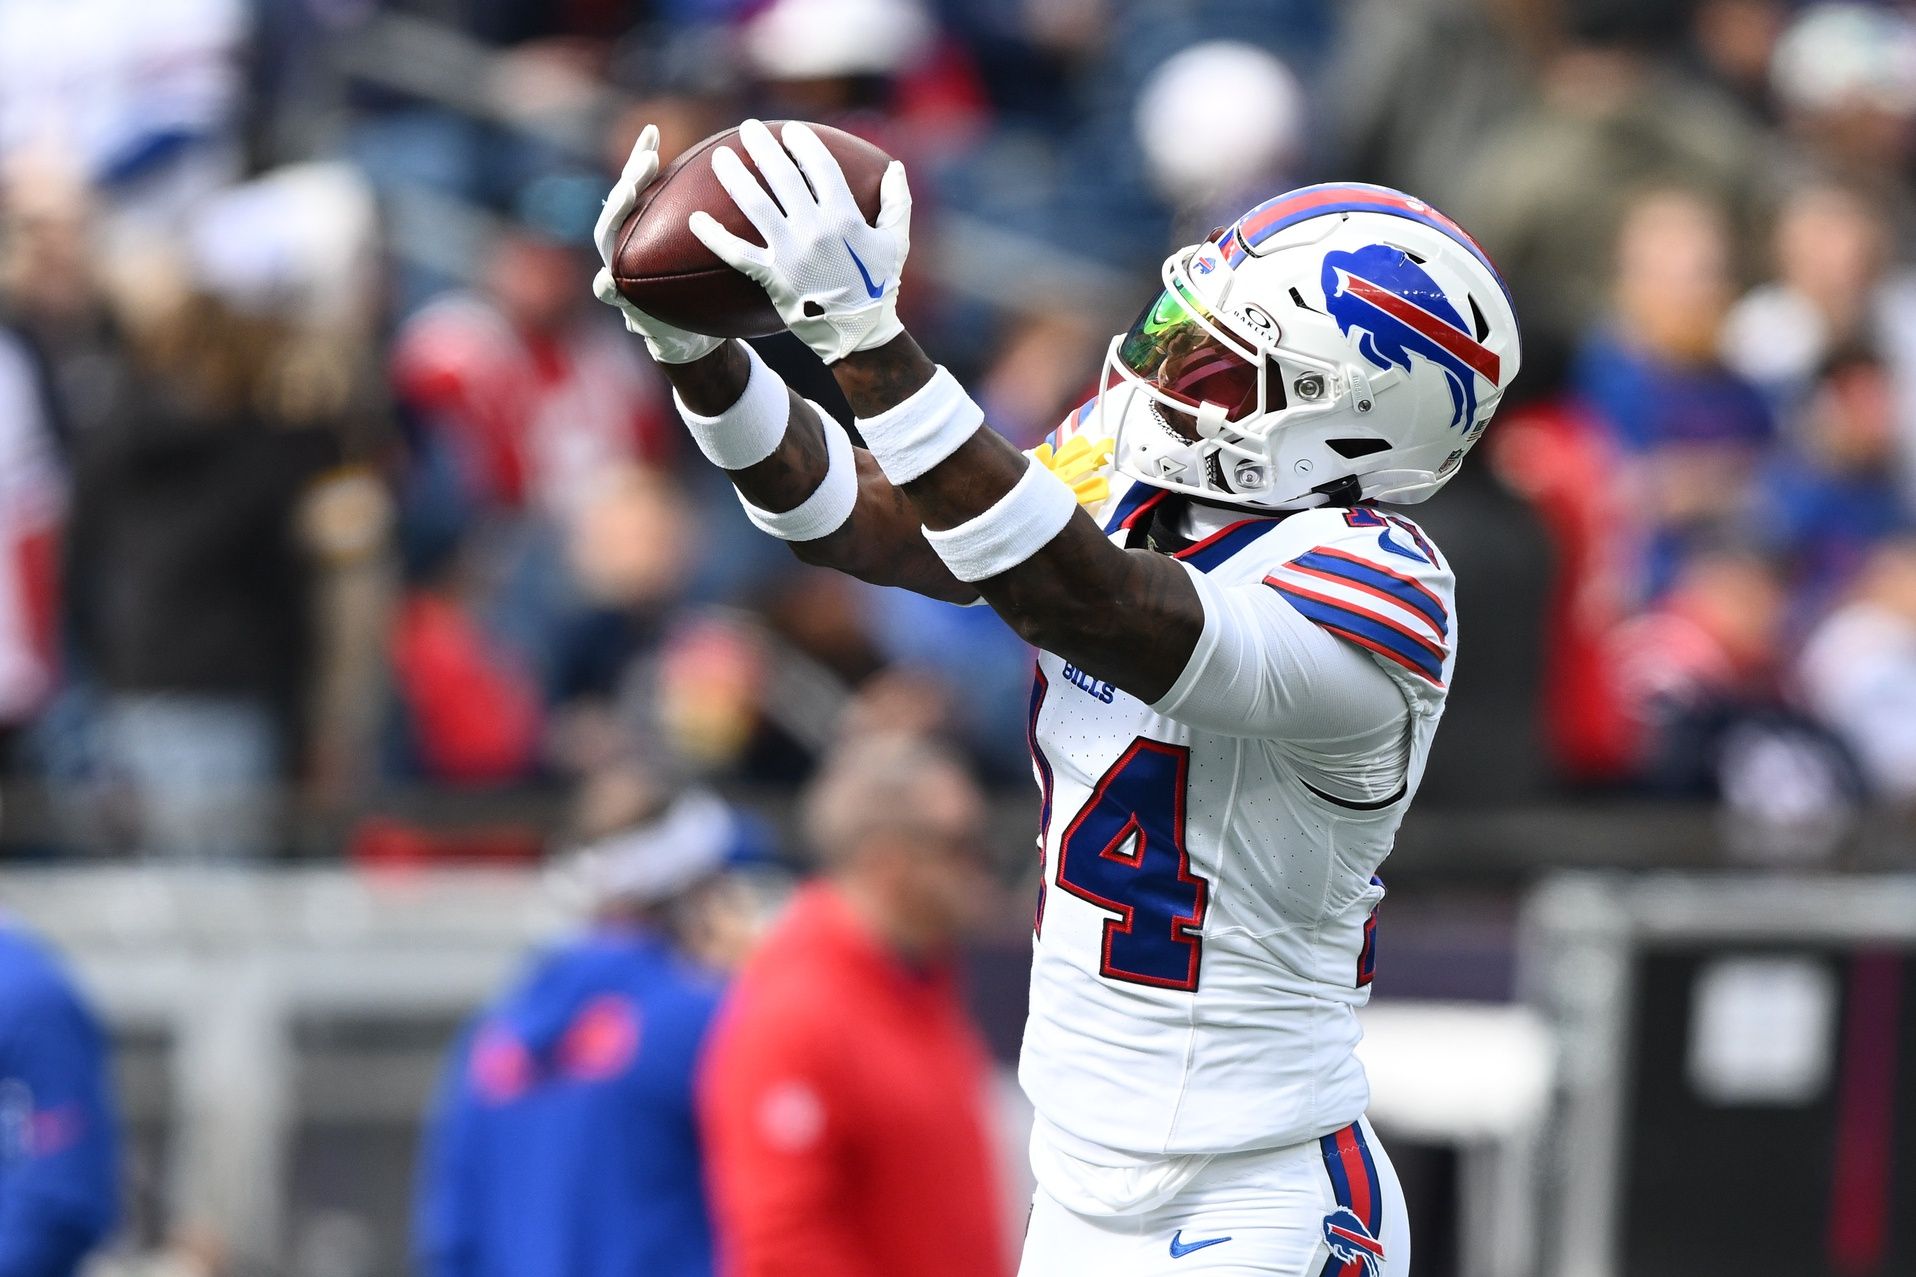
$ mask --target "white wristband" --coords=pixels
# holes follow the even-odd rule
[[[715,416],[705,416],[691,411],[675,389],[672,399],[698,448],[712,462],[725,470],[741,470],[765,459],[777,448],[787,430],[790,408],[786,386],[750,346],[744,346],[751,367],[745,388],[736,402]]]
[[[935,552],[958,579],[968,583],[987,579],[1015,567],[1043,548],[1061,532],[1079,506],[1073,490],[1045,466],[1034,460],[1014,487],[986,511],[953,528],[940,531],[925,528],[925,536]]]
[[[827,469],[820,483],[804,501],[789,511],[775,513],[754,506],[740,494],[740,502],[752,523],[761,530],[786,541],[811,541],[834,532],[850,518],[858,497],[857,469],[851,440],[845,428],[816,403],[807,401],[817,415],[824,431],[827,450]]]
[[[856,418],[856,425],[867,446],[890,481],[896,486],[913,481],[947,458],[983,425],[983,412],[946,368],[940,366],[929,382],[904,401],[876,417]]]

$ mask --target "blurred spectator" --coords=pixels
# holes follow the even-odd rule
[[[1745,293],[1725,319],[1722,350],[1728,363],[1787,403],[1804,390],[1804,384],[1833,346],[1862,339],[1871,320],[1871,292],[1887,249],[1885,229],[1871,214],[1869,206],[1848,189],[1833,185],[1801,187],[1789,195],[1779,209],[1772,247],[1774,278]]]
[[[113,1228],[119,1215],[120,1132],[112,1100],[108,1044],[91,1010],[53,959],[12,921],[0,921],[0,1272],[28,1277],[71,1277]]]
[[[50,409],[40,374],[26,344],[0,327],[0,777],[13,772],[17,740],[52,694],[56,672],[55,603],[58,534],[65,503],[65,478],[56,455]]]
[[[11,158],[0,169],[0,314],[29,344],[42,367],[50,415],[47,422],[64,456],[78,440],[125,406],[133,393],[123,331],[109,299],[105,278],[108,271],[94,194],[71,164],[38,155]]]
[[[1905,538],[1882,545],[1874,551],[1849,596],[1823,620],[1806,642],[1797,668],[1808,703],[1821,720],[1850,744],[1876,797],[1907,808],[1916,801],[1916,543]]]
[[[1916,21],[1894,7],[1859,3],[1813,4],[1801,12],[1779,39],[1773,56],[1772,83],[1786,126],[1802,148],[1800,163],[1853,182],[1890,210],[1902,246],[1916,245],[1916,208],[1907,185],[1913,128],[1916,124]]]
[[[297,751],[291,760],[304,786],[302,797],[317,813],[335,810],[374,777],[373,757],[386,671],[383,646],[393,594],[389,554],[395,510],[382,469],[392,440],[392,411],[375,342],[381,316],[378,220],[370,189],[354,169],[334,161],[283,166],[203,203],[189,224],[186,241],[203,283],[252,313],[276,316],[290,336],[285,410],[334,434],[341,464],[324,472],[306,491],[296,510],[298,540],[313,567],[313,662],[296,711]]]
[[[296,773],[310,744],[337,758],[364,748],[367,677],[380,663],[364,641],[381,628],[366,589],[336,588],[383,545],[384,496],[362,471],[327,470],[345,455],[368,456],[383,418],[370,378],[373,211],[353,173],[335,166],[301,165],[204,199],[175,231],[107,242],[98,232],[91,194],[63,167],[16,161],[5,168],[0,313],[29,343],[47,425],[37,493],[14,492],[7,508],[28,524],[58,510],[61,473],[70,468],[75,487],[59,594],[48,571],[27,570],[41,604],[57,599],[62,621],[59,693],[32,735],[33,755],[52,783],[73,837],[90,845],[129,841],[194,855],[257,852],[266,841],[262,785]],[[306,625],[301,585],[307,560],[320,562],[327,594]],[[101,801],[109,771],[134,790],[132,808]],[[193,833],[206,811],[222,806],[236,818]],[[173,749],[165,719],[195,720]]]
[[[769,0],[744,20],[739,33],[744,61],[770,114],[824,121],[863,134],[879,133],[876,139],[909,162],[929,163],[962,145],[979,123],[984,103],[982,89],[962,49],[946,38],[921,0]]]
[[[1343,7],[1339,60],[1322,82],[1324,124],[1332,131],[1332,149],[1318,159],[1338,177],[1360,178],[1400,188],[1447,210],[1462,211],[1471,203],[1465,181],[1485,138],[1522,109],[1547,35],[1546,6],[1525,0],[1357,0]],[[1441,59],[1429,56],[1437,47],[1446,51]],[[1501,262],[1506,251],[1492,246]]]
[[[827,870],[824,881],[804,890],[743,970],[714,1037],[700,1100],[720,1229],[722,1270],[736,1277],[990,1277],[1007,1272],[986,1114],[987,1057],[962,1008],[948,951],[982,904],[985,835],[982,799],[956,762],[928,744],[893,735],[856,739],[831,760],[808,799],[808,832]]]
[[[1622,5],[1578,5],[1570,40],[1543,65],[1536,100],[1489,136],[1464,174],[1452,214],[1467,224],[1504,271],[1524,321],[1527,369],[1533,389],[1553,382],[1553,371],[1586,328],[1599,321],[1610,299],[1608,246],[1617,242],[1626,214],[1645,189],[1678,184],[1702,193],[1739,220],[1720,252],[1731,255],[1760,209],[1765,159],[1762,138],[1731,102],[1656,58],[1667,14],[1650,20]],[[1735,286],[1733,255],[1721,263]]]
[[[765,637],[753,629],[715,618],[690,618],[661,649],[651,701],[664,736],[683,757],[709,772],[725,773],[756,752],[763,731],[762,704],[771,681]]]
[[[417,421],[415,469],[448,463],[459,489],[445,497],[481,511],[529,512],[562,520],[573,517],[600,477],[620,462],[667,459],[678,438],[660,382],[628,335],[587,311],[589,275],[576,238],[568,240],[560,226],[521,224],[503,230],[485,253],[482,292],[444,297],[408,321],[395,338],[392,375],[401,403]]]
[[[123,405],[129,392],[127,362],[94,269],[89,196],[73,169],[30,155],[0,160],[0,400],[0,608],[0,738],[0,774],[22,764],[30,751],[45,766],[61,755],[52,713],[34,733],[26,729],[56,701],[63,661],[59,621],[66,608],[60,591],[59,548],[69,496],[69,454],[74,440]],[[77,704],[69,695],[60,708]]]
[[[467,785],[494,785],[527,779],[538,770],[547,705],[606,693],[661,623],[656,611],[674,599],[687,574],[685,542],[697,520],[658,470],[676,451],[677,433],[661,383],[629,336],[588,310],[587,276],[568,208],[527,191],[521,207],[528,219],[503,229],[486,253],[480,292],[442,297],[404,323],[395,341],[392,378],[411,427],[400,521],[410,582],[393,642],[398,718],[390,763],[401,774]]]
[[[538,685],[525,663],[487,634],[476,614],[471,557],[457,552],[442,560],[436,574],[413,583],[396,612],[391,640],[393,687],[399,713],[395,739],[389,741],[389,771],[456,787],[491,786],[525,779],[537,766],[542,708]]]
[[[76,487],[69,546],[69,606],[76,653],[106,695],[101,737],[107,765],[133,798],[134,840],[140,848],[163,856],[218,859],[261,854],[272,846],[275,787],[296,771],[321,632],[308,609],[316,562],[304,505],[343,455],[345,426],[359,407],[350,333],[307,326],[300,315],[249,290],[260,276],[203,259],[188,262],[182,277],[146,279],[128,319],[141,396],[76,443]]]
[[[1178,52],[1156,69],[1143,87],[1136,108],[1136,132],[1150,179],[1174,212],[1171,238],[1179,244],[1201,242],[1214,228],[1230,224],[1246,210],[1290,187],[1304,154],[1305,104],[1301,85],[1282,61],[1259,47],[1235,41],[1206,41]]]
[[[1537,637],[1543,659],[1541,712],[1543,734],[1559,777],[1578,785],[1603,785],[1625,781],[1637,766],[1637,727],[1616,688],[1618,673],[1611,662],[1613,632],[1638,602],[1628,495],[1617,479],[1620,452],[1607,427],[1574,402],[1556,401],[1517,410],[1501,418],[1489,441],[1490,459],[1501,482],[1528,502],[1542,524],[1554,555],[1553,580]]]
[[[87,183],[101,192],[109,213],[170,225],[198,201],[240,175],[241,74],[249,23],[248,8],[241,0],[64,0],[60,3],[0,4],[0,158],[38,149],[77,160]]]
[[[1702,195],[1670,188],[1641,195],[1629,204],[1616,239],[1610,321],[1584,338],[1573,373],[1573,388],[1607,429],[1622,455],[1626,489],[1641,545],[1637,597],[1652,600],[1668,585],[1691,539],[1740,520],[1748,508],[1755,474],[1774,434],[1769,409],[1754,387],[1722,365],[1718,356],[1719,331],[1734,285],[1730,228],[1719,205]]]
[[[936,35],[935,25],[917,0],[773,0],[753,13],[741,27],[740,39],[748,67],[780,97],[794,106],[805,105],[833,114],[885,106],[884,97],[870,94],[926,54]]]
[[[1779,574],[1766,559],[1733,546],[1701,550],[1681,566],[1666,597],[1654,609],[1622,626],[1613,639],[1619,691],[1638,731],[1636,783],[1656,794],[1721,801],[1763,823],[1786,825],[1815,820],[1860,798],[1860,778],[1845,746],[1792,703],[1785,690],[1782,633],[1787,597]]]
[[[564,562],[576,595],[563,617],[550,668],[545,673],[548,700],[557,705],[612,697],[629,664],[655,649],[674,611],[682,605],[692,563],[697,556],[704,522],[701,511],[667,472],[627,465],[603,475],[572,527]]]
[[[633,666],[650,658],[665,637],[691,566],[702,516],[665,473],[618,463],[596,478],[569,527],[558,531],[534,524],[515,538],[495,527],[415,561],[414,579],[400,613],[393,654],[399,720],[392,764],[401,773],[462,785],[492,785],[526,778],[537,769],[547,728],[554,734],[546,761],[565,769],[570,716],[603,714],[621,698]]]
[[[1028,715],[1032,650],[985,609],[956,607],[903,591],[873,587],[859,591],[871,615],[873,634],[887,663],[886,670],[858,686],[854,703],[847,709],[846,731],[861,719],[961,743],[992,783],[1021,781],[1031,766],[1022,723]]]
[[[10,396],[27,396],[7,413],[9,510],[18,512],[10,584],[0,589],[15,617],[7,644],[16,683],[11,716],[18,738],[12,751],[15,762],[49,779],[64,835],[74,844],[105,845],[102,814],[85,785],[95,779],[96,693],[71,643],[72,586],[60,564],[76,443],[132,409],[138,395],[122,328],[108,301],[92,196],[71,164],[37,153],[0,160],[0,325],[17,337],[15,375]],[[45,646],[36,639],[31,616],[47,608]],[[28,727],[17,717],[24,702],[39,715]],[[39,694],[29,690],[37,677],[49,680]],[[43,556],[37,548],[50,536],[54,543]],[[47,449],[57,453],[57,464],[47,464]]]
[[[1770,74],[1774,49],[1790,15],[1787,0],[1696,0],[1690,21],[1691,56],[1697,69],[1742,105],[1753,119],[1766,120],[1773,114],[1770,87]]]
[[[1622,625],[1611,642],[1624,697],[1637,726],[1640,775],[1657,789],[1691,793],[1706,792],[1715,785],[1714,755],[1697,747],[1702,739],[1715,734],[1723,721],[1775,695],[1786,594],[1771,564],[1753,553],[1712,549],[1698,553],[1681,567],[1666,597],[1654,608]]]
[[[1068,41],[1079,63],[1070,103],[1052,134],[1058,146],[1054,178],[1037,165],[1038,190],[1056,180],[1037,227],[1047,241],[1072,254],[1129,270],[1155,271],[1167,249],[1174,246],[1170,207],[1152,181],[1147,158],[1139,146],[1137,124],[1140,95],[1162,63],[1191,46],[1220,42],[1258,47],[1301,73],[1326,62],[1338,8],[1321,0],[1199,0],[1170,6],[1145,0],[1103,0],[1087,5],[1062,4],[1033,6],[1053,40]],[[1214,119],[1237,114],[1234,106],[1221,110]]]
[[[1872,348],[1880,355],[1893,382],[1896,441],[1894,467],[1905,492],[1916,493],[1916,277],[1898,263],[1891,229],[1880,204],[1862,189],[1837,182],[1815,182],[1795,190],[1783,203],[1773,238],[1774,278],[1747,293],[1727,315],[1723,337],[1724,360],[1764,389],[1787,421],[1800,412],[1822,366],[1842,348]]]
[[[1879,542],[1911,525],[1897,480],[1897,438],[1894,391],[1888,368],[1866,347],[1835,351],[1828,360],[1795,429],[1770,461],[1758,499],[1763,533],[1786,559],[1798,609],[1821,610],[1852,577]]]
[[[697,607],[678,612],[621,672],[614,698],[602,703],[588,697],[576,705],[561,725],[558,751],[569,760],[589,756],[594,741],[631,740],[647,760],[711,780],[790,787],[812,774],[816,759],[832,742],[849,693],[845,682],[830,667],[751,614],[731,608]],[[863,652],[863,631],[842,628],[844,600],[826,596],[812,615],[813,635],[830,643],[849,642]],[[779,603],[765,599],[763,610],[777,615]],[[802,598],[802,589],[791,589],[790,599]]]
[[[422,1271],[434,1277],[503,1275],[710,1277],[713,1243],[694,1114],[694,1071],[720,997],[719,973],[740,957],[750,932],[746,906],[724,871],[743,834],[735,817],[712,795],[695,791],[668,798],[650,779],[625,767],[596,772],[580,793],[577,817],[583,841],[560,872],[591,904],[588,932],[543,954],[500,1001],[479,1016],[452,1055],[428,1139],[416,1212],[416,1245]]]
[[[1889,272],[1893,261],[1889,230],[1879,208],[1859,189],[1832,182],[1818,182],[1792,190],[1779,208],[1772,244],[1774,278],[1745,294],[1727,316],[1723,336],[1724,357],[1738,370],[1775,393],[1780,403],[1791,404],[1830,352],[1841,346],[1874,342],[1885,325],[1896,323],[1912,303],[1901,295],[1908,287]]]

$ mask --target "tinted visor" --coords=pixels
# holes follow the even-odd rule
[[[1281,381],[1268,365],[1249,358],[1214,335],[1199,318],[1211,312],[1176,282],[1145,309],[1119,345],[1118,359],[1125,367],[1172,399],[1194,407],[1207,402],[1225,408],[1227,420],[1236,421],[1259,411],[1259,377],[1268,377],[1267,410],[1282,405]]]

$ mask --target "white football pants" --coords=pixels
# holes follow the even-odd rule
[[[1100,1217],[1072,1212],[1039,1187],[1033,1203],[1018,1277],[1252,1277],[1409,1277],[1410,1244],[1406,1207],[1397,1175],[1366,1120],[1315,1141],[1283,1148],[1217,1156],[1169,1201],[1138,1214]]]

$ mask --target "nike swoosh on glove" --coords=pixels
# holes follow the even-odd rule
[[[654,180],[659,170],[659,131],[656,125],[647,125],[642,131],[619,178],[606,198],[592,235],[603,265],[592,282],[595,298],[620,310],[628,330],[641,336],[654,360],[663,364],[684,364],[703,357],[722,345],[722,339],[694,333],[666,324],[641,311],[619,292],[610,270],[618,233],[638,201],[639,194]]]
[[[801,122],[786,123],[777,139],[761,121],[747,120],[739,129],[739,139],[764,180],[756,179],[729,145],[714,150],[711,167],[722,186],[765,242],[762,247],[728,232],[705,210],[691,214],[688,228],[716,255],[763,287],[788,328],[828,363],[885,344],[904,331],[896,313],[899,282],[908,252],[911,200],[903,165],[894,160],[882,178],[877,223],[867,224],[838,163],[813,130]]]

